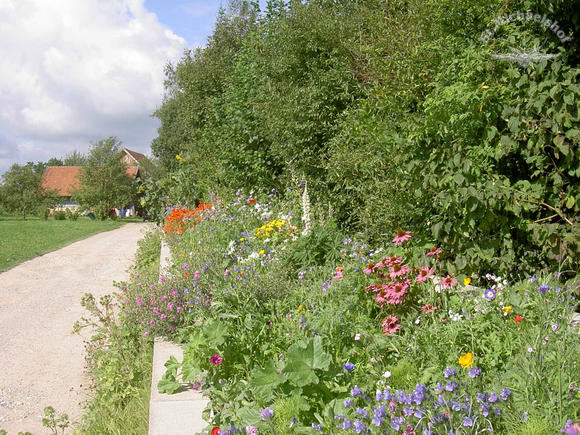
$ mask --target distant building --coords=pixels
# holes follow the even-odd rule
[[[80,178],[82,166],[47,166],[43,173],[42,180],[42,187],[48,190],[53,190],[57,192],[61,199],[60,203],[54,210],[77,209],[79,206],[71,195],[80,186]],[[142,166],[150,165],[150,161],[143,154],[123,148],[123,155],[121,160],[126,166],[126,173],[129,178],[133,179],[142,178],[148,171]]]

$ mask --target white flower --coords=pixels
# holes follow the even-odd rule
[[[387,372],[384,372],[382,376],[387,379],[391,377],[392,373],[389,371],[385,371]]]
[[[532,353],[534,351],[533,347],[529,346],[531,347],[528,347],[527,351],[530,353]]]
[[[420,318],[417,318],[414,323],[418,325],[420,322]]]
[[[360,340],[361,335],[362,334],[359,333],[355,334],[354,340],[358,341],[359,340]]]

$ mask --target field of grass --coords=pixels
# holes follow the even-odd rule
[[[0,216],[0,273],[22,262],[55,250],[65,246],[73,242],[101,232],[119,228],[125,221],[92,221],[85,218],[80,218],[76,221],[66,220],[59,221],[51,219],[47,220],[32,218],[26,220],[5,216]]]

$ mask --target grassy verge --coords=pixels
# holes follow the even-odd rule
[[[82,424],[77,432],[85,434],[147,434],[152,362],[153,340],[148,336],[144,336],[139,325],[127,321],[127,312],[123,310],[129,297],[126,291],[127,285],[139,282],[157,282],[158,278],[160,247],[160,232],[149,232],[139,243],[139,248],[136,255],[136,263],[132,271],[130,283],[119,283],[120,292],[116,296],[116,303],[112,296],[103,298],[97,302],[90,296],[84,296],[82,303],[90,315],[80,321],[78,327],[89,326],[98,332],[87,341],[87,366],[93,383],[92,398],[87,404]],[[111,315],[119,311],[119,316]]]
[[[66,220],[60,221],[49,219],[50,220],[32,219],[24,220],[8,217],[0,217],[0,245],[2,249],[0,253],[0,273],[22,262],[55,250],[73,242],[101,232],[118,228],[125,222],[117,221],[92,221],[82,218],[76,221]]]

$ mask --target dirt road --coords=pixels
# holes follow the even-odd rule
[[[84,349],[82,337],[71,333],[74,322],[86,313],[79,303],[82,295],[88,292],[93,293],[96,298],[116,290],[112,282],[126,279],[126,272],[133,260],[138,241],[149,227],[149,224],[129,223],[118,229],[96,235],[22,264],[0,275],[0,427],[15,435],[20,431],[29,431],[35,434],[50,433],[41,423],[44,406],[53,406],[57,412],[67,412],[72,421],[78,421],[82,415],[80,403],[87,399],[87,380],[84,374]]]

